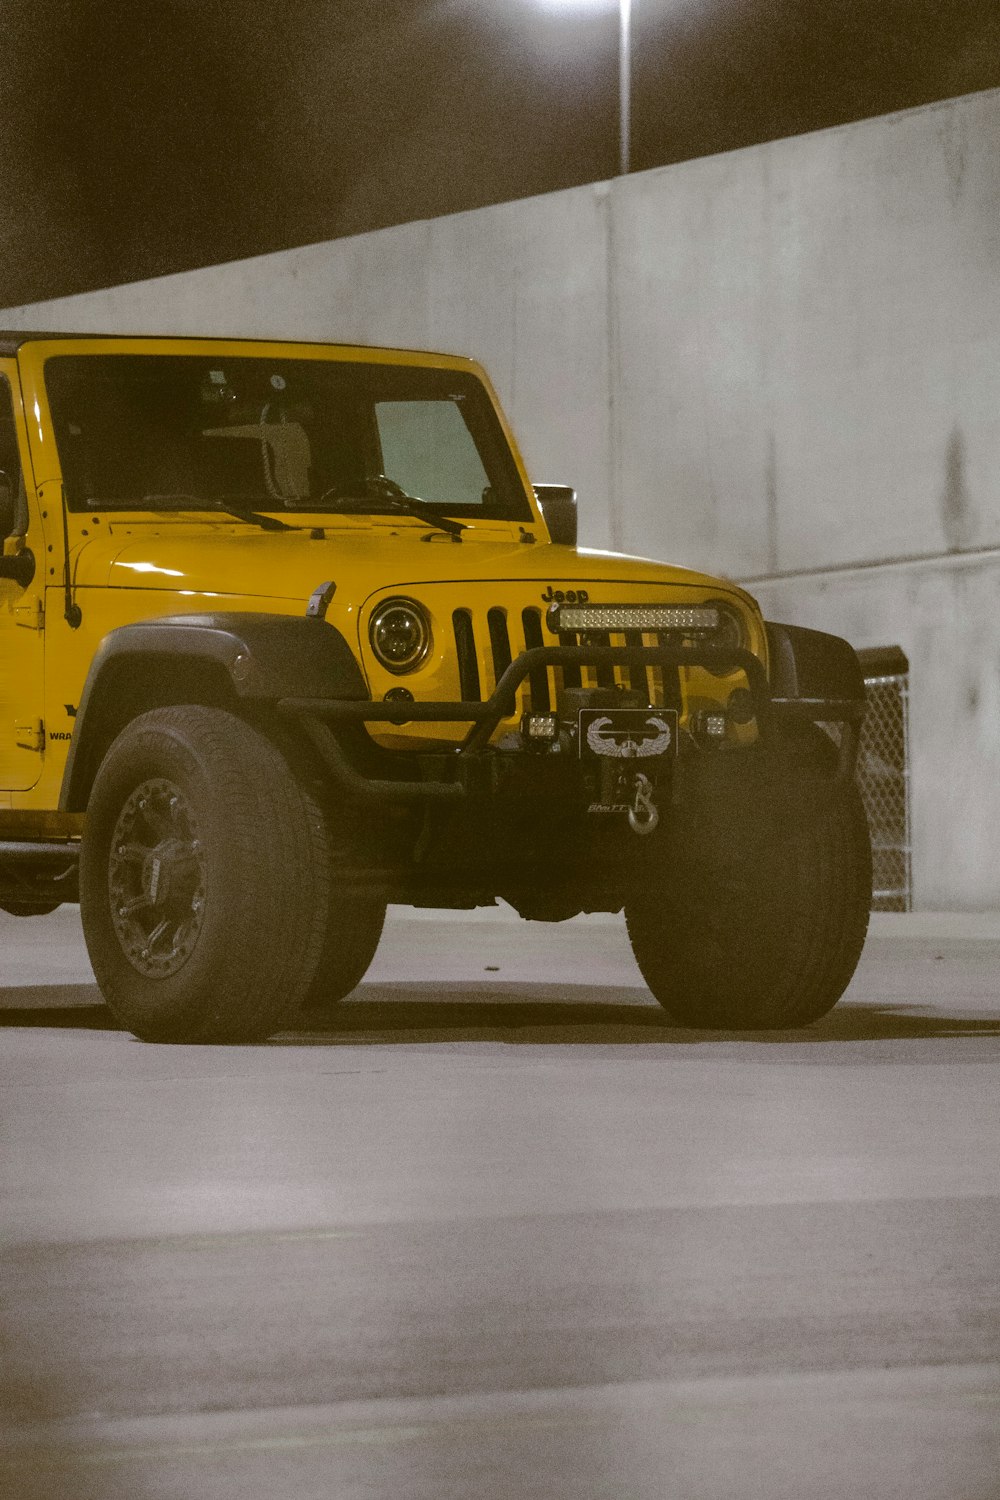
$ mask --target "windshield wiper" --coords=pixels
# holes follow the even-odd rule
[[[240,520],[255,523],[262,529],[268,531],[294,531],[303,529],[274,517],[248,510],[241,509],[220,503],[213,503],[211,508],[219,510]]]
[[[293,531],[303,529],[274,517],[228,503],[227,499],[208,498],[184,492],[146,494],[136,501],[114,502],[92,499],[86,501],[90,509],[128,510],[145,508],[170,507],[220,511],[242,521],[255,524],[267,531]]]
[[[274,517],[228,503],[229,497],[207,499],[203,497],[182,493],[175,494],[147,495],[143,497],[143,503],[171,502],[178,503],[192,502],[195,507],[220,511],[242,521],[254,523],[264,530],[271,531],[291,531],[302,529]]]
[[[410,495],[395,481],[383,474],[365,476],[363,482],[364,494],[358,496],[338,495],[332,490],[323,495],[320,503],[335,495],[341,505],[361,511],[369,508],[364,503],[373,498],[381,502],[387,510],[399,512],[424,521],[460,541],[466,524],[439,513],[436,508],[416,497]]]

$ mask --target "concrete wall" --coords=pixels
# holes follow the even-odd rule
[[[583,540],[714,569],[748,581],[772,616],[840,631],[860,646],[900,644],[911,659],[916,901],[924,907],[1000,908],[1000,869],[992,833],[1000,821],[1000,90],[559,194],[2,313],[0,325],[267,335],[397,344],[472,352],[486,364],[511,414],[534,478],[577,483],[584,511]]]

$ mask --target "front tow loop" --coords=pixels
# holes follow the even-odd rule
[[[659,822],[659,814],[652,797],[652,782],[640,771],[636,774],[633,803],[629,806],[627,815],[630,828],[638,835],[643,836],[653,833]]]

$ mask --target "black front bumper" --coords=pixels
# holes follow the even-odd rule
[[[489,698],[482,702],[422,702],[404,703],[292,697],[279,700],[279,711],[297,721],[316,747],[332,779],[352,796],[375,801],[405,801],[464,798],[475,782],[463,772],[474,758],[480,758],[501,722],[516,713],[518,689],[527,678],[550,667],[625,667],[673,669],[706,667],[718,672],[743,671],[751,694],[759,744],[766,749],[777,744],[782,724],[791,720],[833,723],[841,728],[835,780],[853,776],[860,727],[865,711],[864,685],[857,659],[847,643],[822,633],[768,625],[772,655],[779,654],[773,694],[762,661],[748,650],[703,644],[643,646],[559,646],[534,648],[521,653],[506,669]],[[416,722],[467,722],[470,730],[448,761],[448,778],[401,779],[367,775],[349,759],[334,729],[376,723],[399,725]],[[391,752],[393,759],[405,760],[419,769],[419,759],[407,752]],[[794,671],[796,660],[809,670]],[[824,642],[828,668],[823,670]],[[845,649],[856,666],[853,673]]]

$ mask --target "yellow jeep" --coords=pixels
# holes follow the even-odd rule
[[[858,962],[870,903],[870,848],[852,775],[865,686],[848,643],[817,632],[763,622],[754,600],[732,583],[660,563],[577,548],[574,492],[530,482],[485,373],[467,358],[325,344],[11,333],[0,335],[0,898],[7,912],[36,916],[78,899],[93,968],[111,1010],[142,1039],[228,1042],[268,1036],[303,1008],[332,1005],[360,981],[378,944],[387,902],[455,909],[507,901],[525,918],[554,921],[591,911],[624,911],[636,959],[653,993],[679,1023],[710,1028],[780,1028],[809,1023],[835,1004]]]

